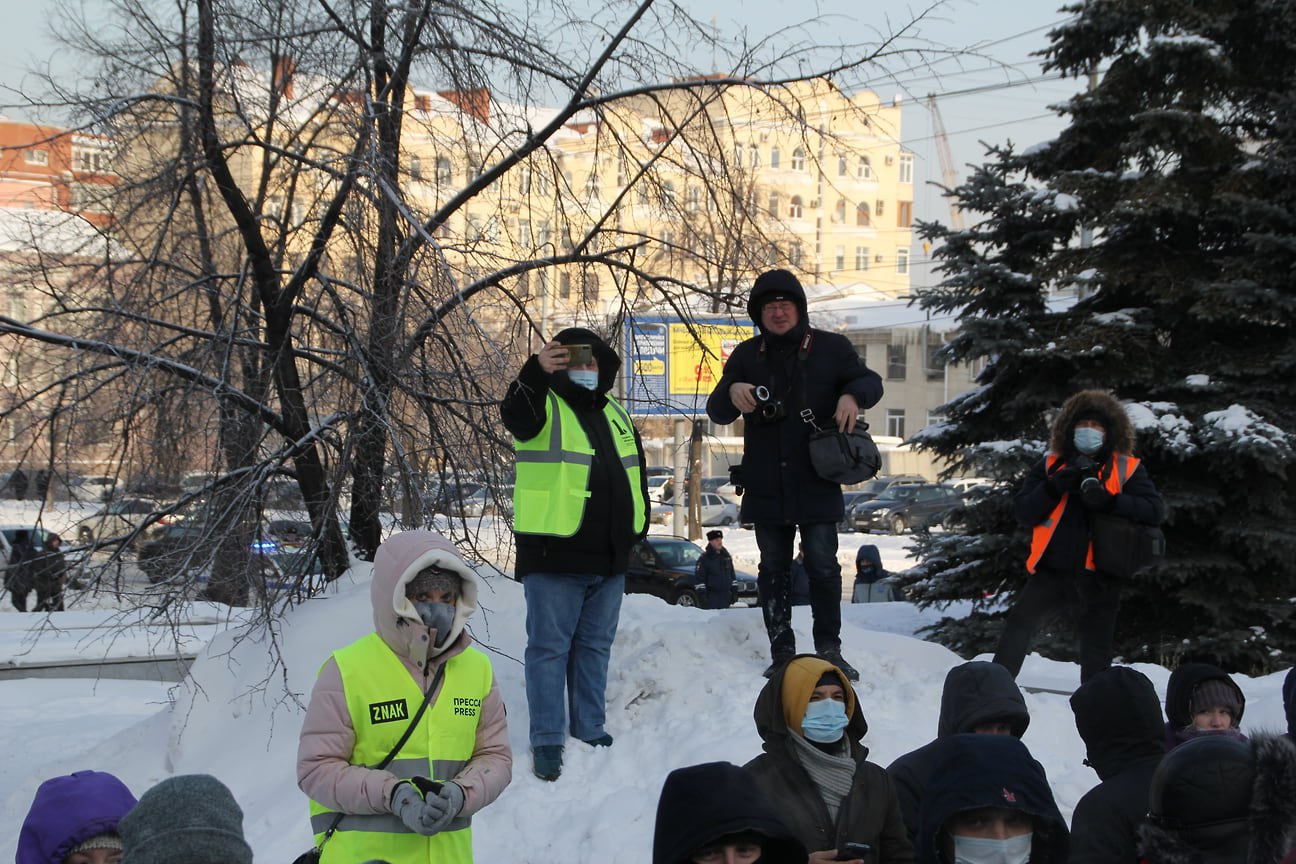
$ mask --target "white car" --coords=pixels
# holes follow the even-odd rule
[[[703,492],[701,496],[701,522],[703,526],[728,525],[738,521],[738,507],[732,502],[726,500],[717,494]],[[673,517],[673,501],[669,500],[652,508],[650,514],[651,521],[660,524],[668,524]]]
[[[670,498],[670,491],[673,486],[673,479],[671,475],[660,474],[647,477],[647,486],[649,501],[655,505],[659,505]]]

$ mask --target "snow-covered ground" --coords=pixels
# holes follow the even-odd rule
[[[12,856],[20,826],[38,783],[50,776],[88,768],[111,771],[138,794],[173,773],[213,773],[229,786],[243,807],[245,832],[259,862],[290,861],[310,845],[306,800],[295,786],[295,752],[302,711],[317,670],[330,651],[371,630],[366,568],[362,564],[324,595],[293,609],[272,634],[248,634],[229,616],[220,623],[184,683],[169,686],[136,681],[19,679],[0,683],[0,835],[0,860]],[[609,750],[568,742],[564,774],[555,784],[531,776],[522,667],[525,607],[520,584],[495,574],[488,577],[471,630],[492,661],[507,704],[515,758],[513,782],[498,801],[474,817],[475,860],[573,864],[580,862],[648,862],[657,796],[666,773],[679,766],[720,759],[743,763],[761,750],[751,715],[769,653],[758,609],[710,611],[672,607],[650,596],[626,596],[608,686],[608,728],[617,741]],[[895,603],[843,605],[843,653],[862,673],[857,688],[870,731],[866,739],[873,761],[883,764],[934,737],[943,676],[961,657],[911,635],[940,614]],[[1032,719],[1024,740],[1046,769],[1066,815],[1094,783],[1065,695],[1027,693]],[[52,616],[14,613],[7,603],[0,607],[0,661],[10,659],[17,644],[32,655],[62,643],[48,629],[117,616],[113,609],[85,609]],[[1243,730],[1284,729],[1279,673],[1258,680],[1234,676],[1248,696]],[[1078,667],[1030,656],[1019,679],[1023,684],[1068,690],[1078,684]],[[750,532],[730,528],[725,540],[738,563],[755,570],[756,548]],[[905,539],[872,534],[889,570],[905,567]],[[80,630],[83,656],[111,654],[112,630]],[[843,535],[841,555],[848,583],[861,535]],[[802,606],[793,612],[799,645],[810,647],[810,611]],[[1163,694],[1169,671],[1156,666],[1140,666]],[[485,561],[503,560],[489,536],[478,546]],[[4,523],[25,515],[0,509]],[[40,640],[25,635],[33,628],[47,628]]]

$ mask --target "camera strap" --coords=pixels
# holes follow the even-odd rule
[[[808,327],[800,342],[795,357],[795,365],[791,376],[785,378],[780,364],[776,364],[771,352],[767,351],[766,339],[762,335],[758,350],[758,355],[770,369],[772,381],[776,390],[782,385],[781,391],[777,397],[778,401],[786,401],[798,383],[801,384],[801,391],[805,393],[804,378],[804,364],[813,343],[814,330]]]

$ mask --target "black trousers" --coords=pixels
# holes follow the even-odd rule
[[[1111,665],[1115,629],[1119,604],[1119,587],[1115,580],[1095,571],[1082,570],[1073,576],[1038,568],[1018,595],[1001,634],[993,660],[1008,669],[1015,677],[1019,672],[1031,640],[1041,625],[1056,614],[1065,613],[1071,618],[1078,638],[1082,683]]]

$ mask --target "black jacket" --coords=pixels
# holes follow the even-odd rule
[[[943,739],[938,746],[930,784],[922,803],[916,853],[918,864],[940,864],[940,831],[952,814],[966,810],[990,806],[1020,810],[1035,818],[1035,827],[1030,864],[1064,864],[1068,859],[1068,833],[1066,824],[1059,812],[1043,770],[1021,741],[1010,735],[960,734]]]
[[[568,328],[555,337],[562,344],[593,344],[599,367],[599,383],[597,391],[588,391],[571,382],[564,372],[549,375],[541,368],[538,358],[532,354],[509,387],[499,409],[506,429],[518,440],[528,440],[538,435],[546,423],[547,397],[550,390],[573,409],[595,452],[589,480],[589,494],[580,528],[572,537],[555,537],[515,533],[516,551],[515,574],[519,579],[532,572],[571,573],[610,576],[626,572],[630,549],[647,531],[647,512],[639,525],[633,524],[633,502],[625,471],[620,466],[615,444],[602,410],[620,369],[620,359],[594,332],[579,328]],[[633,430],[642,468],[646,463],[638,431]],[[646,475],[640,470],[642,500],[647,501]]]
[[[763,836],[760,864],[805,864],[808,854],[779,818],[773,806],[747,771],[729,763],[715,762],[678,769],[668,775],[663,785],[656,814],[651,864],[688,864],[691,855],[707,844],[727,835],[754,830]]]
[[[705,609],[722,609],[730,606],[732,585],[734,578],[734,569],[730,553],[725,549],[715,550],[709,544],[698,559],[695,569],[695,574],[699,583],[706,586]]]
[[[1149,786],[1164,753],[1160,700],[1149,678],[1127,667],[1113,667],[1100,672],[1079,687],[1070,700],[1077,729],[1087,748],[1086,762],[1097,772],[1101,782],[1082,797],[1074,809],[1071,825],[1071,864],[1138,864],[1137,832],[1147,813]]]
[[[729,397],[730,385],[737,382],[765,385],[773,397],[785,400],[787,417],[774,423],[757,423],[748,415],[744,430],[742,517],[742,521],[795,524],[839,521],[844,511],[840,485],[821,479],[812,469],[809,454],[810,427],[798,415],[809,406],[820,429],[835,428],[834,414],[839,396],[848,393],[855,397],[861,410],[874,406],[883,395],[879,374],[868,369],[846,336],[809,327],[804,292],[790,274],[780,290],[793,295],[799,310],[798,325],[781,337],[763,333],[737,345],[725,365],[723,374],[707,401],[707,414],[716,424],[729,425],[741,415]],[[772,286],[754,287],[747,309],[759,329],[761,297],[774,290]],[[798,349],[809,336],[809,350],[802,363],[797,363]]]
[[[816,785],[795,754],[790,738],[798,733],[788,728],[784,715],[782,695],[783,679],[790,664],[784,664],[763,687],[754,709],[754,717],[765,751],[746,765],[775,806],[782,820],[810,852],[840,847],[846,842],[866,843],[874,849],[869,864],[887,864],[913,861],[913,849],[906,832],[891,779],[882,767],[867,760],[868,748],[861,743],[868,727],[857,700],[845,733],[850,742],[851,753],[857,764],[851,789],[841,803],[835,824],[829,819],[829,812]]]
[[[1282,687],[1282,696],[1287,725],[1287,737],[1296,742],[1296,667],[1294,667],[1286,674]]]
[[[970,661],[949,669],[944,683],[936,739],[921,747],[897,758],[886,769],[893,780],[910,839],[915,839],[918,830],[920,805],[939,749],[940,741],[953,735],[972,732],[977,725],[998,720],[1008,721],[1015,737],[1020,738],[1029,726],[1029,715],[1024,698],[1010,672],[1000,664],[984,661]]]

